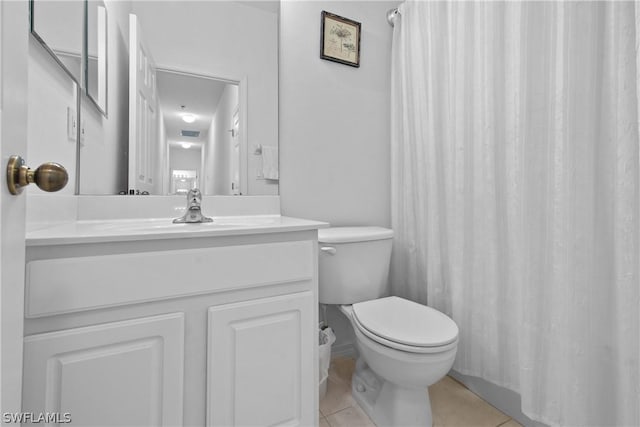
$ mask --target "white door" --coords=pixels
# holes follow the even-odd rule
[[[157,131],[158,127],[158,109],[156,74],[156,67],[137,18],[136,14],[130,14],[129,43],[130,54],[129,59],[129,179],[128,184],[130,189],[152,192],[154,186],[155,168],[155,154],[158,149]]]
[[[316,424],[317,410],[314,401],[317,397],[317,386],[314,379],[318,369],[313,364],[314,349],[317,344],[317,333],[313,328],[313,294],[308,291],[299,293],[211,307],[208,314],[207,371],[207,426],[308,426]]]
[[[24,384],[23,411],[34,413],[58,413],[60,418],[69,417],[72,426],[149,426],[182,426],[183,412],[184,318],[183,312],[65,330],[24,337]]]
[[[2,412],[18,413],[21,408],[22,351],[25,243],[25,230],[26,198],[24,193],[18,196],[11,196],[7,189],[5,169],[10,156],[14,154],[25,156],[27,151],[27,93],[28,39],[29,34],[28,21],[28,1],[1,1],[0,6],[0,152],[1,156],[0,191],[0,235],[1,239],[0,254],[0,352],[1,356],[0,381],[0,397]]]

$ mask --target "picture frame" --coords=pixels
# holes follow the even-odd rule
[[[321,41],[320,58],[354,67],[360,67],[360,51],[361,29],[361,23],[355,21],[323,10],[321,16]]]

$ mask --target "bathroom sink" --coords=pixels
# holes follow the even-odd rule
[[[214,217],[214,222],[192,223],[173,223],[171,219],[162,218],[142,219],[135,219],[104,221],[78,221],[76,227],[79,232],[85,231],[90,233],[97,232],[124,232],[128,233],[133,232],[137,232],[144,233],[198,231],[211,230],[238,227],[252,227],[268,225],[272,225],[279,222],[280,218],[271,216],[267,217],[259,216],[261,217]]]
[[[149,231],[156,232],[165,230],[168,231],[178,229],[194,230],[201,229],[213,229],[225,227],[249,227],[275,224],[280,221],[280,216],[248,216],[246,217],[214,217],[214,222],[202,223],[183,223],[177,224],[172,222],[172,219],[161,218],[113,220],[107,221],[103,220],[79,221],[75,224],[78,231],[84,230],[88,232],[131,232],[135,231],[144,232]]]
[[[26,241],[28,246],[59,244],[88,243],[114,241],[150,240],[159,239],[172,239],[186,237],[204,237],[267,233],[323,228],[329,224],[275,215],[257,215],[253,216],[229,216],[213,217],[213,222],[203,223],[173,223],[173,218],[129,219],[103,220],[81,220],[38,229],[27,232]]]

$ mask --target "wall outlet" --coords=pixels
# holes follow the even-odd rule
[[[67,109],[67,131],[68,141],[75,142],[77,138],[77,117],[76,112],[73,108],[69,107]]]

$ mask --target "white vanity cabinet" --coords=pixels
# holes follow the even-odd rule
[[[228,426],[235,425],[252,426],[305,425],[307,404],[315,398],[314,377],[312,373],[318,370],[311,356],[316,339],[315,334],[309,334],[305,325],[314,323],[312,306],[315,302],[311,291],[212,307],[208,311],[208,352],[207,387],[207,426]]]
[[[34,413],[49,412],[70,413],[72,425],[184,426],[317,425],[317,226],[301,229],[195,237],[96,242],[40,241],[27,247],[23,392],[23,411]]]
[[[184,313],[165,315],[110,323],[27,336],[24,344],[23,411],[30,412],[68,413],[74,425],[83,426],[116,425],[148,426],[182,425],[184,334]]]

